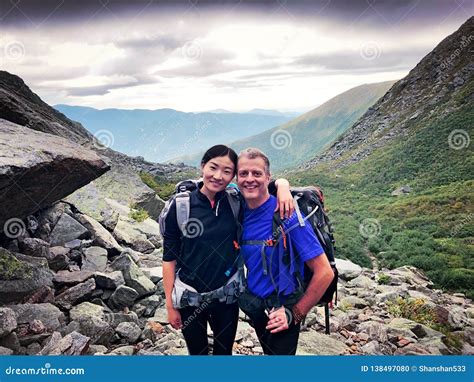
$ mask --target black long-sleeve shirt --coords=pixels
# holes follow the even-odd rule
[[[171,206],[165,221],[166,229],[163,234],[164,244],[163,261],[171,261],[176,260],[180,279],[194,288],[200,293],[210,291],[223,286],[234,272],[237,264],[236,258],[237,254],[234,244],[237,239],[237,226],[225,191],[216,194],[214,206],[213,208],[208,198],[198,189],[190,193],[190,218],[186,227],[187,235],[183,235],[177,224],[175,200]]]

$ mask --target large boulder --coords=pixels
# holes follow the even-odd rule
[[[92,247],[86,248],[83,250],[82,265],[81,270],[84,271],[102,272],[105,271],[107,264],[107,250],[100,247],[94,246]]]
[[[59,306],[64,309],[70,309],[74,305],[89,298],[96,287],[95,281],[92,277],[86,281],[82,283],[76,285],[66,290],[57,296],[55,303]]]
[[[4,304],[12,302],[19,302],[25,297],[30,295],[43,286],[52,286],[53,273],[48,267],[47,259],[28,256],[20,254],[13,254],[7,250],[0,247],[0,304]]]
[[[113,161],[111,169],[105,176],[101,177],[75,192],[66,199],[71,202],[82,212],[100,222],[104,211],[112,209],[123,214],[123,208],[127,208],[132,204],[145,209],[153,219],[157,219],[164,205],[164,201],[156,194],[156,192],[143,183],[139,176],[137,171],[133,169],[129,166],[120,164]],[[105,156],[110,153],[104,151]]]
[[[330,336],[317,332],[313,330],[308,331],[300,333],[298,349],[297,350],[297,354],[305,355],[339,355],[344,354],[348,352],[348,347],[342,342]]]
[[[106,248],[112,254],[118,254],[124,250],[118,243],[111,233],[105,228],[97,221],[91,217],[83,214],[77,214],[77,218],[82,225],[88,229],[94,239],[94,244],[101,247]]]
[[[14,312],[14,311],[8,308],[4,307],[5,308],[0,308],[0,338],[5,336],[12,332],[17,326],[16,316]]]
[[[361,274],[362,270],[362,268],[358,265],[348,260],[340,259],[336,259],[336,264],[338,271],[340,279],[341,278],[344,280],[350,280],[355,278]]]
[[[126,285],[138,292],[139,297],[149,295],[155,292],[156,288],[155,284],[147,277],[144,274],[141,270],[130,257],[128,254],[123,253],[114,260],[109,266],[114,270],[121,270],[125,280]]]
[[[81,224],[71,216],[67,213],[63,213],[54,227],[50,235],[50,244],[53,246],[61,246],[73,240],[78,239],[89,237],[90,235],[89,231]]]
[[[16,228],[20,224],[20,231],[24,229],[20,220],[33,213],[70,194],[106,172],[110,168],[96,153],[60,137],[32,130],[0,118],[0,145],[2,152],[0,159],[0,188],[2,195],[0,202],[0,231],[10,232],[15,227],[13,234],[17,235]]]
[[[41,303],[39,304],[21,304],[8,306],[15,312],[18,325],[19,324],[29,324],[35,320],[40,320],[47,330],[57,330],[65,320],[64,314],[55,306],[49,303]]]

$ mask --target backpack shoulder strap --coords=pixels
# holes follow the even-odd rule
[[[236,188],[232,187],[227,187],[226,189],[226,193],[228,201],[232,211],[237,227],[237,237],[239,241],[241,240],[242,230],[242,225],[240,219],[241,206],[241,202],[239,194],[239,192]]]
[[[190,193],[187,191],[178,193],[175,197],[176,211],[177,223],[182,233],[184,233],[185,227],[189,219],[190,213]]]

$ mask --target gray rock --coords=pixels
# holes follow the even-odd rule
[[[376,341],[383,343],[387,342],[388,339],[386,326],[378,322],[372,321],[368,321],[358,324],[358,331],[367,334],[371,340]]]
[[[160,265],[159,267],[145,268],[141,268],[143,272],[147,277],[151,279],[152,282],[156,284],[157,283],[162,280],[163,276],[163,269]]]
[[[355,287],[360,288],[371,289],[375,288],[376,284],[375,281],[364,275],[359,275],[353,279],[348,282],[348,287]]]
[[[94,244],[98,246],[102,247],[108,250],[111,255],[120,254],[123,250],[111,233],[106,229],[97,221],[93,218],[89,216],[82,214],[78,214],[77,219],[91,232],[94,239]],[[117,218],[118,220],[118,213]]]
[[[113,269],[122,271],[125,281],[126,285],[136,290],[140,297],[152,294],[155,292],[156,288],[155,284],[148,278],[146,277],[140,269],[132,260],[127,254],[122,254],[116,258],[109,266]]]
[[[77,332],[74,331],[62,338],[60,332],[54,332],[50,339],[43,349],[41,350],[40,355],[81,355],[86,353],[90,340],[89,338]]]
[[[53,229],[50,236],[50,242],[52,246],[61,246],[75,239],[81,239],[90,236],[90,234],[88,230],[76,220],[70,216],[66,213],[63,213]]]
[[[56,304],[65,309],[70,309],[74,305],[87,299],[92,293],[96,287],[94,279],[92,277],[83,283],[78,284],[68,289],[56,297]]]
[[[94,272],[90,271],[81,271],[83,270],[71,272],[62,270],[64,271],[58,271],[52,280],[57,284],[62,285],[69,285],[69,286],[78,284],[86,281],[94,276]]]
[[[159,296],[155,294],[139,301],[138,303],[134,305],[133,310],[137,312],[137,309],[141,311],[143,316],[148,317],[150,317],[154,315],[156,309],[160,306],[162,302],[162,298]],[[143,310],[140,309],[143,308]]]
[[[110,305],[116,308],[130,307],[139,296],[139,293],[134,289],[125,285],[120,285],[114,292],[109,299]]]
[[[0,337],[3,337],[7,335],[16,329],[17,325],[16,316],[13,310],[6,307],[0,307]]]
[[[106,322],[98,317],[88,316],[79,317],[76,321],[72,321],[70,325],[74,323],[71,329],[75,330],[91,339],[91,344],[98,344],[106,346],[110,343],[115,333],[112,327]]]
[[[0,346],[3,347],[10,349],[16,354],[19,352],[20,348],[20,343],[17,334],[14,332],[11,333],[1,338],[0,339]]]
[[[118,242],[123,243],[132,248],[133,250],[144,253],[149,253],[155,250],[154,245],[147,239],[146,235],[142,233],[134,227],[133,223],[123,220],[119,220],[112,234],[117,238]]]
[[[82,241],[79,239],[74,239],[64,244],[65,247],[71,249],[79,249],[81,247]]]
[[[0,301],[4,304],[12,302],[18,302],[30,295],[43,286],[52,286],[53,273],[49,269],[46,259],[33,257],[19,254],[14,255],[6,249],[0,247]]]
[[[169,324],[167,311],[166,308],[159,308],[157,309],[156,310],[153,319],[161,324]]]
[[[24,254],[29,256],[40,257],[48,259],[51,259],[50,251],[49,250],[50,244],[47,242],[38,238],[21,238],[18,242],[20,251]]]
[[[107,251],[103,248],[94,246],[84,249],[83,252],[82,265],[81,270],[86,271],[100,272],[104,272],[106,268],[107,264]]]
[[[104,317],[104,321],[108,323],[111,327],[115,329],[119,324],[124,323],[133,323],[139,326],[140,322],[136,313],[132,311],[128,313],[106,313]]]
[[[55,256],[50,260],[48,262],[50,268],[55,271],[64,270],[68,269],[70,264],[70,260],[68,256],[64,254],[59,254]]]
[[[10,349],[2,346],[0,346],[0,356],[11,355],[13,354],[13,350]]]
[[[35,342],[27,346],[26,350],[26,354],[29,355],[35,355],[39,354],[41,350],[41,346],[39,343]]]
[[[88,302],[84,302],[80,304],[73,307],[69,312],[71,321],[75,321],[83,317],[96,317],[101,319],[105,319],[105,311],[104,307]]]
[[[139,326],[137,324],[130,322],[121,322],[115,329],[115,330],[121,337],[125,339],[130,343],[136,343],[139,338],[141,334],[141,330]]]
[[[49,303],[41,303],[39,304],[28,304],[12,305],[8,307],[16,313],[16,319],[18,324],[28,324],[35,320],[40,320],[48,330],[57,330],[65,320],[64,314],[55,306]]]
[[[107,352],[109,350],[103,345],[90,345],[88,348],[86,355],[93,355],[99,353],[103,354]]]
[[[135,350],[134,346],[128,345],[126,346],[122,346],[115,349],[109,353],[107,354],[114,355],[121,355],[130,356],[134,354]]]
[[[417,338],[432,337],[438,337],[440,338],[445,336],[441,333],[436,331],[422,324],[403,318],[393,318],[387,325],[387,330],[394,329],[408,330],[415,334]]]
[[[297,354],[301,355],[305,354],[318,355],[335,355],[346,354],[348,351],[348,347],[342,342],[330,336],[317,332],[313,330],[308,330],[310,331],[300,333],[299,343],[297,351]]]
[[[358,265],[348,260],[340,259],[336,259],[336,265],[339,273],[339,277],[343,279],[344,280],[351,280],[359,276],[362,271],[362,268]]]
[[[341,299],[340,304],[343,306],[349,306],[357,309],[361,309],[370,305],[370,303],[365,300],[361,298],[352,296],[348,296]]]
[[[110,289],[115,289],[120,286],[126,284],[121,271],[113,271],[115,272],[106,273],[98,272],[94,273],[94,277],[96,282],[96,284],[99,288]]]
[[[0,118],[0,147],[2,147],[2,156],[0,160],[0,189],[5,190],[0,201],[0,228],[4,229],[5,222],[11,218],[23,218],[37,211],[66,196],[75,190],[83,186],[107,171],[109,167],[97,154],[64,138],[34,130],[5,120]],[[33,181],[40,178],[42,181]]]
[[[392,191],[391,195],[394,196],[402,196],[408,194],[412,192],[412,188],[410,186],[406,185],[407,186],[402,186]],[[415,119],[418,117],[419,113],[415,113],[410,119]]]

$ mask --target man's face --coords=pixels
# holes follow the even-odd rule
[[[244,156],[239,159],[238,163],[237,182],[240,190],[247,201],[257,201],[260,199],[264,199],[268,194],[268,187],[270,180],[270,174],[265,173],[265,163],[263,159],[259,157],[252,159]]]

